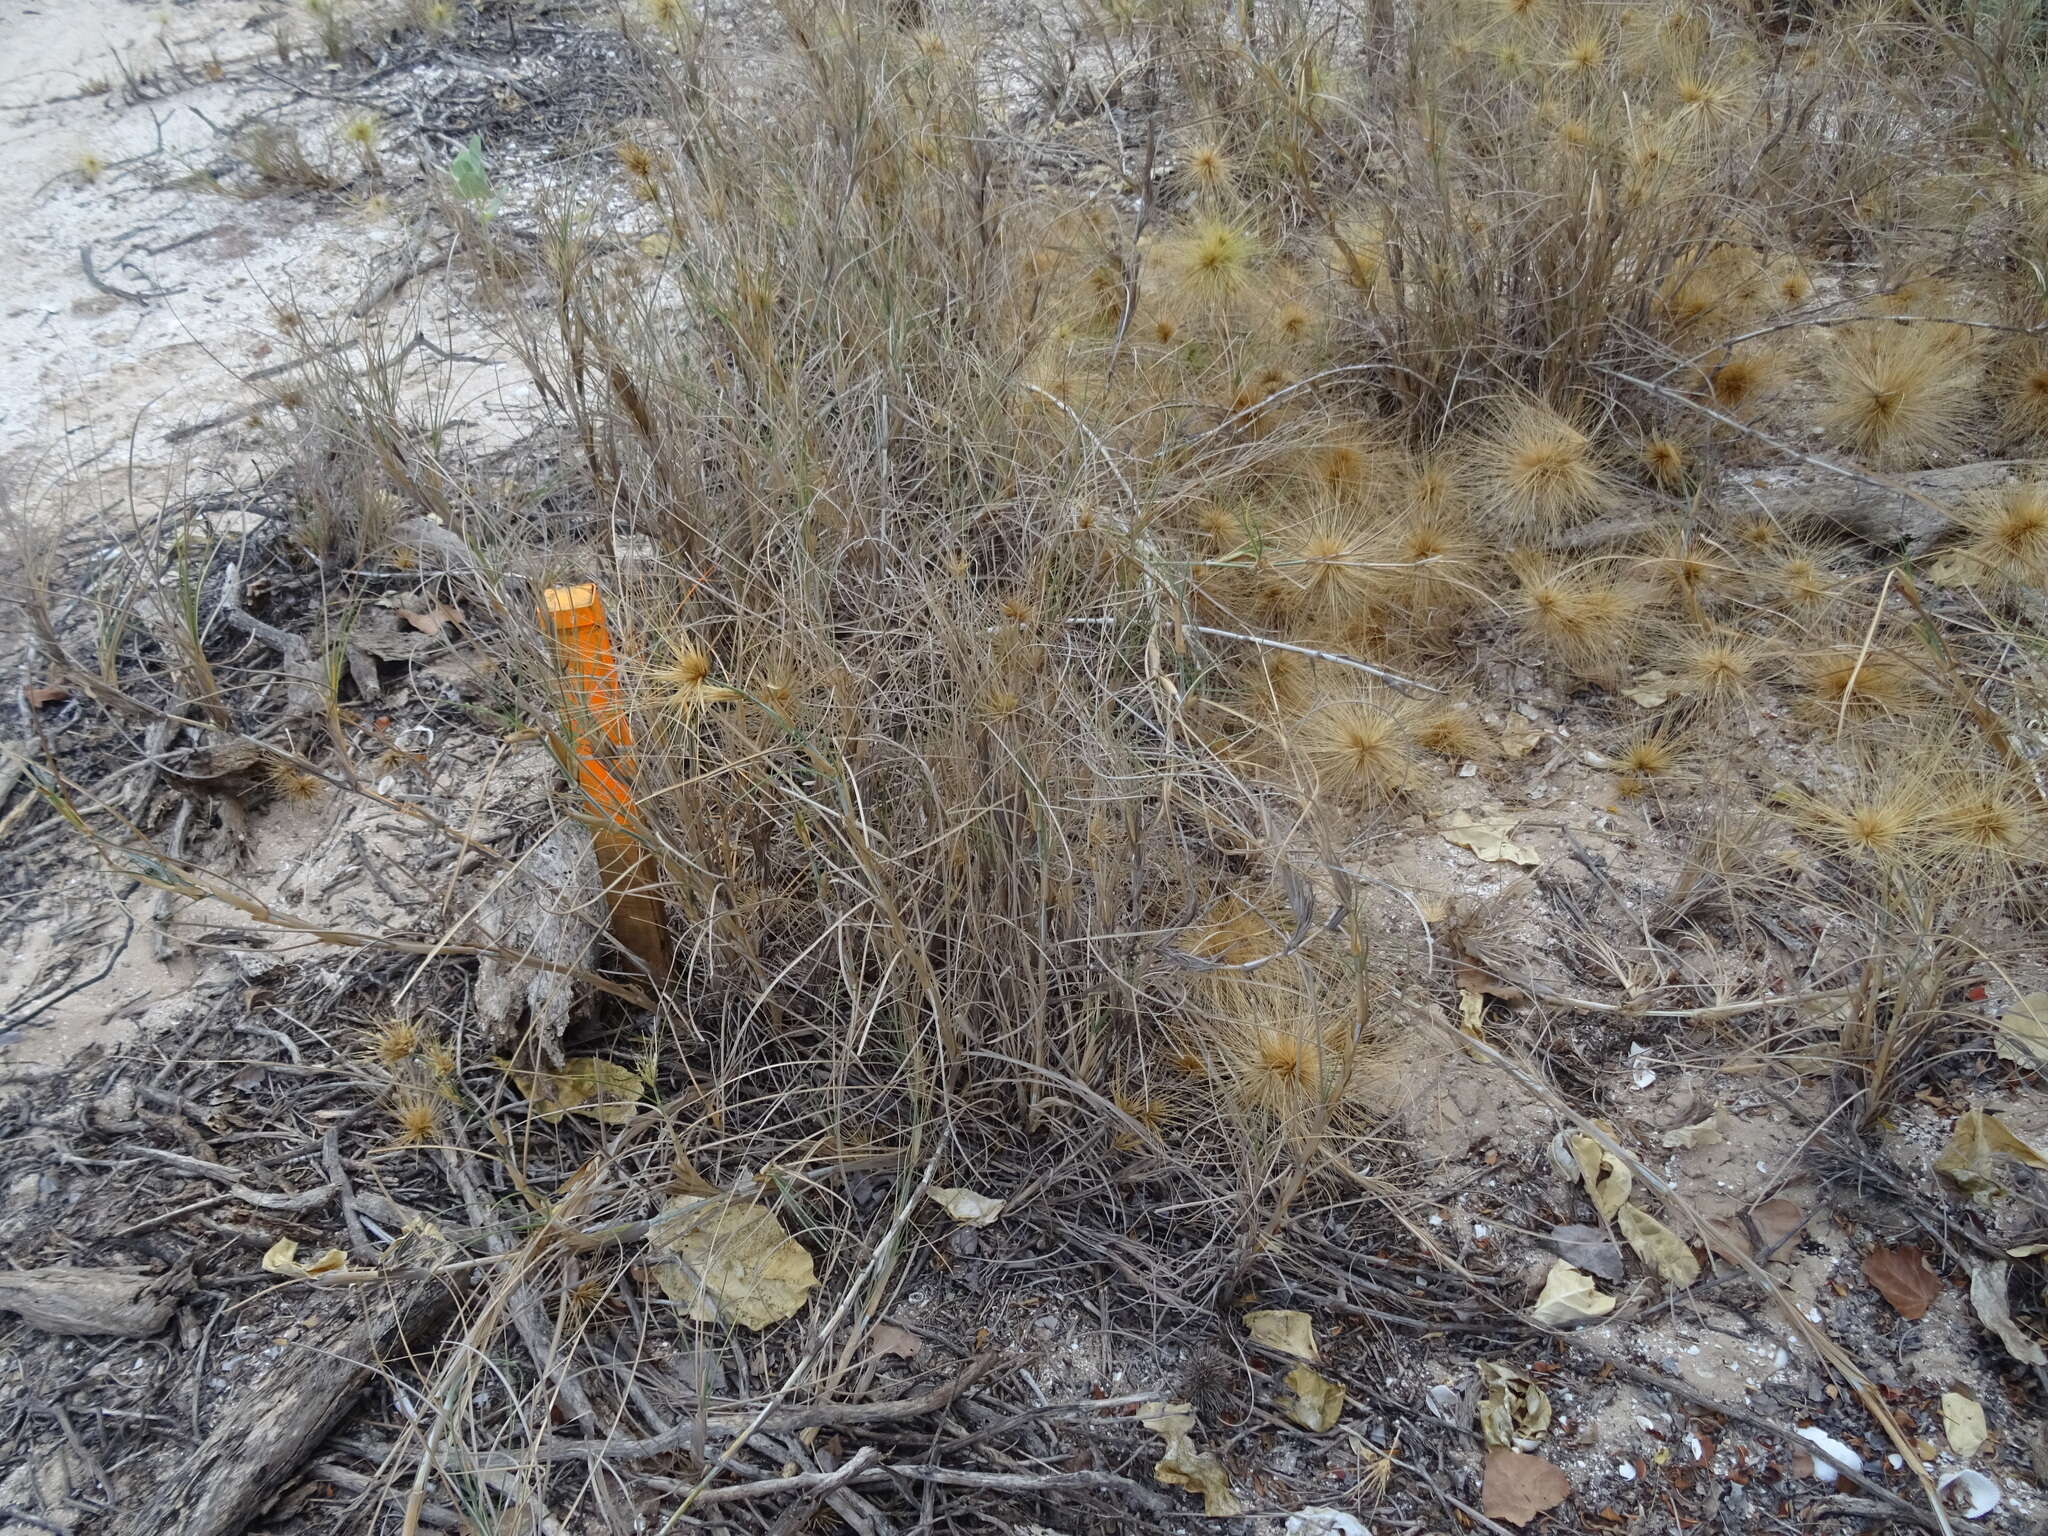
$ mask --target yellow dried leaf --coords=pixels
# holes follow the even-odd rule
[[[1650,672],[1643,675],[1634,686],[1623,690],[1623,696],[1645,708],[1654,708],[1667,704],[1678,691],[1678,683],[1658,672]]]
[[[2035,1169],[2048,1169],[2048,1159],[2016,1134],[1997,1116],[1973,1107],[1958,1118],[1950,1140],[1934,1163],[1937,1171],[1947,1175],[1970,1199],[1984,1204],[2007,1187],[1999,1172],[1999,1163],[2009,1160]]]
[[[664,1292],[698,1322],[721,1321],[760,1331],[798,1313],[817,1283],[812,1257],[783,1228],[773,1213],[750,1197],[736,1192],[707,1198],[688,1196],[671,1201],[649,1230],[649,1243],[670,1256],[654,1267],[654,1275]]]
[[[1312,1362],[1321,1360],[1313,1334],[1313,1322],[1308,1313],[1292,1310],[1263,1310],[1244,1313],[1243,1322],[1254,1341],[1270,1349]]]
[[[1485,998],[1481,993],[1469,988],[1459,988],[1459,1005],[1460,1028],[1463,1033],[1475,1039],[1485,1040],[1483,1024]]]
[[[1629,1166],[1594,1137],[1587,1135],[1572,1135],[1567,1144],[1582,1181],[1599,1214],[1605,1219],[1612,1220],[1627,1201],[1632,1190],[1633,1177]]]
[[[1154,1468],[1155,1479],[1163,1485],[1187,1488],[1202,1495],[1205,1515],[1213,1517],[1237,1516],[1248,1508],[1232,1492],[1227,1474],[1215,1455],[1196,1451],[1190,1437],[1197,1421],[1189,1405],[1152,1402],[1139,1408],[1139,1421],[1164,1440],[1164,1452]]]
[[[1960,1393],[1944,1392],[1941,1398],[1941,1408],[1945,1435],[1956,1456],[1967,1458],[1975,1454],[1987,1440],[1988,1434],[1984,1410],[1978,1402]]]
[[[1615,1298],[1599,1292],[1592,1277],[1559,1258],[1552,1264],[1543,1289],[1531,1313],[1532,1320],[1546,1327],[1560,1327],[1601,1317],[1612,1311],[1616,1305]]]
[[[1325,1378],[1309,1366],[1303,1365],[1290,1370],[1285,1378],[1285,1384],[1293,1394],[1293,1401],[1285,1406],[1288,1417],[1305,1429],[1318,1433],[1326,1432],[1335,1426],[1341,1415],[1346,1400],[1342,1386]]]
[[[1542,733],[1530,725],[1519,720],[1511,720],[1501,731],[1500,744],[1503,754],[1511,759],[1527,756],[1542,740]]]
[[[2039,1070],[2048,1070],[2048,993],[2035,993],[2019,999],[2014,1011],[2004,1014],[1997,1022],[1996,1050],[2001,1058]]]
[[[1689,1247],[1667,1226],[1631,1203],[1621,1206],[1618,1222],[1622,1235],[1641,1260],[1670,1285],[1681,1288],[1693,1284],[1699,1277],[1700,1267]]]
[[[544,1120],[555,1121],[570,1113],[579,1113],[607,1124],[623,1124],[635,1118],[646,1084],[638,1074],[620,1064],[593,1057],[567,1059],[560,1071],[528,1070],[501,1059],[496,1062]]]
[[[997,1220],[1007,1202],[988,1197],[966,1188],[934,1188],[927,1191],[927,1197],[940,1206],[958,1223],[973,1227],[985,1227]]]
[[[1511,841],[1510,836],[1519,819],[1514,813],[1501,812],[1478,817],[1462,810],[1453,813],[1440,830],[1445,840],[1470,851],[1482,861],[1512,863],[1525,867],[1534,867],[1540,863],[1540,857],[1528,849]]]
[[[307,1281],[323,1279],[329,1283],[355,1283],[378,1277],[375,1270],[356,1270],[348,1267],[346,1254],[338,1248],[327,1249],[309,1262],[303,1263],[297,1259],[298,1245],[294,1239],[281,1238],[267,1250],[260,1264],[264,1271],[288,1279]]]
[[[1546,1393],[1526,1373],[1504,1361],[1481,1361],[1478,1368],[1483,1391],[1477,1419],[1487,1445],[1517,1449],[1517,1442],[1531,1444],[1547,1432],[1552,1418],[1552,1407]]]

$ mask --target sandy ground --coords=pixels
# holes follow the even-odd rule
[[[0,7],[0,266],[10,274],[0,318],[0,498],[9,536],[40,545],[146,525],[185,492],[246,482],[289,448],[288,438],[254,415],[289,354],[285,327],[347,343],[428,333],[449,353],[490,361],[451,363],[417,352],[405,387],[465,428],[471,445],[514,434],[528,396],[523,373],[458,315],[447,282],[431,271],[367,305],[418,259],[420,235],[370,177],[317,196],[234,196],[207,180],[241,173],[231,147],[241,124],[287,124],[329,149],[341,108],[273,76],[279,28],[304,30],[300,9],[244,0],[196,0],[169,6],[120,3]],[[31,1027],[0,1029],[0,1056],[47,1064],[130,1036],[137,1018],[191,983],[193,961],[146,938],[152,893],[111,893],[97,870],[75,867],[12,897],[40,914],[0,967],[0,999],[37,1000],[56,962],[83,950],[100,979],[39,1011]],[[331,829],[258,822],[255,880],[283,879]],[[33,687],[16,635],[0,632],[0,673]]]

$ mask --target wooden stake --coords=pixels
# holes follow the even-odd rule
[[[633,735],[619,690],[618,667],[601,594],[594,583],[546,589],[540,616],[553,637],[568,696],[567,743],[575,755],[578,784],[602,818],[593,834],[615,941],[644,964],[656,982],[666,980],[672,961],[664,904],[657,893],[658,867],[637,831],[638,804],[631,787]]]

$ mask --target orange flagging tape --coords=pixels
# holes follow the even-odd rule
[[[641,841],[632,834],[639,808],[631,787],[633,735],[620,690],[618,664],[602,598],[595,583],[546,589],[539,616],[553,637],[568,696],[566,740],[575,757],[578,782],[589,801],[615,824],[595,830],[594,839],[611,914],[613,938],[644,963],[657,981],[666,977],[671,959],[664,906],[655,890],[657,867]]]

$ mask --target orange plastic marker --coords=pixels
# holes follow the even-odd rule
[[[633,735],[620,692],[617,661],[601,595],[595,583],[546,589],[540,616],[553,638],[568,694],[567,742],[575,756],[578,783],[591,803],[614,823],[593,831],[616,941],[643,962],[656,980],[666,979],[672,959],[664,905],[656,891],[657,865],[634,831],[638,807],[631,787]]]

